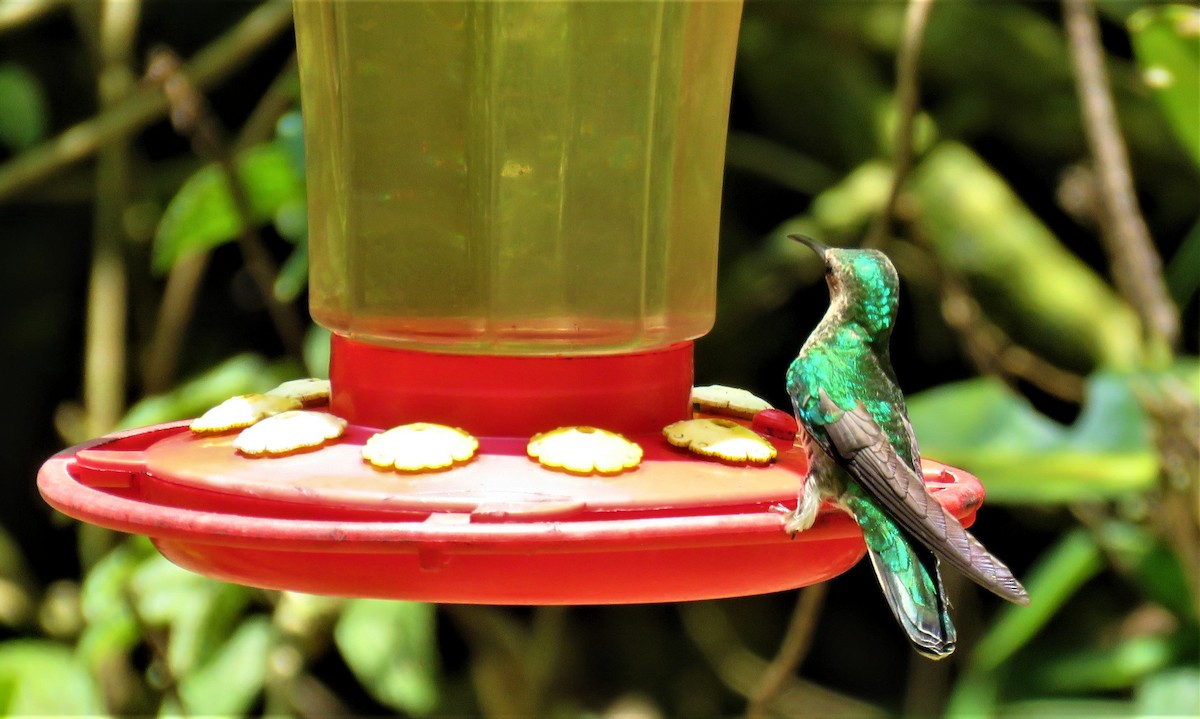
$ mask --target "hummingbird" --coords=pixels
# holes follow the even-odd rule
[[[815,251],[823,259],[831,306],[788,368],[787,384],[811,470],[793,511],[786,511],[784,527],[792,535],[811,527],[823,500],[830,500],[852,516],[862,530],[871,562],[891,611],[918,652],[936,660],[953,653],[957,639],[940,573],[941,560],[1006,600],[1023,605],[1030,602],[1026,590],[1001,561],[992,555],[926,490],[917,443],[890,360],[889,343],[898,310],[898,276],[890,260],[880,250],[830,248],[806,236],[788,235]]]

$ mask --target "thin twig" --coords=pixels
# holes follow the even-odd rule
[[[174,382],[183,336],[194,310],[201,283],[209,262],[210,251],[197,251],[179,259],[172,267],[167,278],[153,333],[146,352],[143,381],[144,390],[148,395],[164,391]],[[232,151],[244,149],[269,138],[278,118],[292,106],[293,99],[288,88],[296,76],[296,59],[294,53],[259,101],[233,143]]]
[[[277,268],[256,230],[249,199],[236,170],[235,160],[219,124],[204,98],[183,72],[178,56],[168,49],[161,47],[153,50],[147,65],[146,77],[161,85],[171,107],[170,118],[177,131],[191,138],[197,155],[217,163],[225,176],[241,224],[238,241],[246,270],[254,281],[277,332],[289,354],[299,357],[302,351],[303,325],[293,308],[275,298],[274,290]]]
[[[15,157],[0,167],[0,201],[48,177],[60,169],[90,156],[101,147],[117,138],[129,136],[164,117],[168,109],[167,100],[157,88],[147,88],[134,92],[125,100],[87,120],[69,128],[54,138]],[[291,27],[291,3],[286,0],[269,0],[249,14],[233,28],[198,53],[183,71],[199,89],[210,87],[244,66],[247,60]]]
[[[143,376],[143,392],[148,395],[160,393],[169,389],[175,379],[183,338],[196,304],[198,292],[205,272],[209,264],[210,252],[200,251],[182,257],[174,263],[167,277],[153,332],[145,356]]]
[[[548,716],[552,714],[552,693],[558,673],[566,628],[567,608],[560,606],[540,606],[535,611],[526,661],[530,687],[531,700],[538,714]]]
[[[306,719],[326,719],[330,717],[351,717],[353,713],[331,689],[309,672],[305,672],[298,675],[290,687],[289,700],[290,707],[297,715]]]
[[[1168,350],[1176,345],[1180,331],[1178,310],[1171,301],[1163,278],[1161,261],[1156,252],[1134,191],[1126,147],[1120,131],[1110,87],[1095,9],[1090,0],[1064,0],[1064,17],[1076,79],[1076,87],[1083,113],[1083,126],[1097,174],[1101,211],[1104,218],[1102,232],[1116,287],[1140,316],[1150,340]]]
[[[751,695],[745,714],[747,719],[760,719],[766,716],[769,708],[786,686],[788,682],[809,651],[819,615],[827,592],[827,583],[819,583],[801,590],[787,630],[778,653],[767,666]]]
[[[934,284],[940,295],[942,315],[949,328],[953,330],[965,353],[981,374],[996,376],[1007,382],[1020,379],[1051,395],[1068,402],[1079,403],[1084,397],[1085,377],[1059,367],[1017,343],[990,320],[961,277],[936,262],[930,253],[928,240],[915,224],[907,229],[915,244],[896,243],[891,250],[895,261],[905,276],[923,278]]]
[[[83,393],[86,433],[93,436],[111,431],[123,413],[126,388],[126,331],[128,304],[128,279],[123,247],[124,242],[123,215],[129,192],[129,150],[127,141],[119,140],[106,145],[97,156],[95,223],[86,315]],[[98,43],[100,57],[97,78],[98,99],[102,108],[112,107],[122,101],[136,84],[132,66],[132,53],[140,11],[140,1],[107,0],[99,6]]]
[[[1076,78],[1076,86],[1083,112],[1083,123],[1097,176],[1099,201],[1103,219],[1102,234],[1117,288],[1143,320],[1152,364],[1162,365],[1171,360],[1180,334],[1180,316],[1168,293],[1163,271],[1134,191],[1127,150],[1120,131],[1105,65],[1096,10],[1090,0],[1064,0],[1064,16]],[[1139,391],[1139,400],[1153,428],[1164,480],[1160,489],[1163,508],[1153,516],[1155,526],[1177,553],[1193,588],[1200,588],[1200,551],[1200,511],[1196,510],[1198,486],[1197,469],[1200,465],[1200,407],[1189,392],[1168,375],[1152,378]]]
[[[294,88],[297,81],[298,66],[297,57],[294,52],[267,89],[263,94],[242,127],[230,148],[236,153],[253,145],[267,140],[274,134],[276,125],[280,117],[296,106],[298,101]]]
[[[152,666],[156,667],[160,675],[161,690],[164,696],[174,700],[178,715],[184,719],[190,716],[180,689],[180,680],[174,673],[169,661],[169,635],[154,628],[146,620],[139,609],[136,593],[129,585],[124,585],[122,594],[126,607],[130,613],[139,636],[143,639],[151,655]]]
[[[943,318],[961,339],[966,352],[982,373],[1023,380],[1051,395],[1068,402],[1079,403],[1084,398],[1085,381],[1083,377],[1055,365],[1015,342],[1000,328],[988,320],[978,302],[969,292],[961,281],[944,274],[941,285]]]
[[[680,605],[679,609],[684,628],[689,637],[701,651],[719,679],[730,689],[748,699],[759,684],[759,679],[767,669],[768,662],[747,649],[738,639],[729,621],[717,602],[692,602]],[[885,712],[865,702],[793,676],[788,676],[782,689],[770,708],[785,717],[852,716],[862,719],[886,716]]]
[[[934,0],[909,0],[906,11],[902,41],[897,58],[896,75],[898,120],[896,130],[893,180],[887,201],[883,209],[874,219],[863,243],[864,247],[881,248],[886,241],[902,187],[911,169],[914,153],[913,129],[919,98],[919,59],[928,17]]]

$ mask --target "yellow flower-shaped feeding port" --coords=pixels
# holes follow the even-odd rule
[[[768,464],[776,458],[777,452],[772,444],[748,428],[731,420],[702,418],[676,422],[665,427],[662,432],[669,443],[704,457],[734,463]]]
[[[593,427],[577,427],[564,427],[532,436],[527,446],[527,454],[545,467],[580,474],[614,474],[634,468],[640,464],[643,454],[642,447],[618,434]]]
[[[265,419],[242,431],[234,441],[233,445],[237,451],[250,456],[278,456],[316,447],[341,436],[347,425],[347,420],[321,412],[290,410]]]
[[[702,413],[752,419],[758,412],[773,408],[770,403],[743,389],[717,385],[694,387],[691,396],[693,410]]]
[[[285,382],[265,393],[270,396],[278,396],[289,397],[298,401],[303,405],[307,407],[325,405],[329,403],[331,392],[331,384],[329,380],[313,378],[304,378]]]
[[[287,411],[301,409],[301,401],[290,397],[264,394],[248,394],[233,397],[212,408],[191,423],[190,427],[191,431],[202,434],[214,434],[248,427],[268,417]]]
[[[478,439],[460,429],[431,423],[414,423],[396,427],[375,435],[368,439],[362,450],[363,459],[379,469],[393,469],[404,472],[417,472],[442,470],[469,461],[475,454],[478,448]]]

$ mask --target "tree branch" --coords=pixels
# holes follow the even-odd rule
[[[1104,54],[1095,9],[1090,0],[1064,0],[1064,17],[1076,79],[1076,87],[1083,114],[1083,126],[1097,175],[1101,211],[1103,219],[1102,232],[1116,287],[1140,316],[1149,338],[1167,352],[1175,346],[1180,332],[1178,310],[1171,301],[1163,279],[1161,263],[1140,210],[1132,182],[1127,150],[1120,131],[1104,60]]]
[[[63,167],[89,157],[101,147],[117,138],[126,137],[163,118],[168,110],[167,100],[157,88],[144,88],[131,94],[123,101],[87,120],[69,128],[54,138],[15,157],[0,167],[0,200],[5,199],[32,185],[45,179]],[[269,0],[249,14],[233,28],[198,53],[183,70],[197,87],[205,88],[215,84],[243,66],[246,60],[291,27],[291,4],[286,0]]]
[[[197,155],[217,163],[226,179],[241,223],[238,241],[246,270],[256,285],[275,328],[289,354],[298,358],[302,356],[303,323],[293,308],[276,298],[274,288],[277,272],[275,262],[256,231],[248,196],[236,170],[235,159],[218,121],[211,111],[205,99],[183,71],[178,56],[165,47],[153,50],[147,64],[146,76],[160,85],[170,104],[171,123],[179,133],[190,138]]]
[[[903,36],[897,59],[896,74],[896,88],[898,117],[895,140],[895,156],[893,160],[893,178],[887,201],[883,209],[874,219],[863,243],[864,247],[880,248],[886,242],[902,186],[912,168],[914,152],[913,130],[919,96],[919,58],[929,14],[934,0],[909,0],[906,11]]]
[[[126,389],[126,360],[128,297],[128,281],[124,247],[123,212],[128,201],[130,160],[127,141],[116,141],[102,148],[97,161],[94,233],[86,312],[83,391],[87,434],[93,436],[111,431],[123,413]],[[101,108],[113,107],[127,97],[135,83],[131,57],[140,13],[140,2],[108,0],[99,5],[97,92]]]
[[[767,666],[751,694],[745,715],[746,719],[761,719],[767,716],[768,709],[783,690],[809,651],[816,626],[828,587],[827,583],[819,583],[800,590],[795,609],[778,653]]]

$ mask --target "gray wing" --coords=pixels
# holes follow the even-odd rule
[[[823,391],[819,390],[819,398],[821,410],[835,419],[823,426],[834,454],[850,474],[911,536],[947,562],[987,589],[1008,600],[1020,604],[1028,604],[1028,596],[1024,588],[1002,562],[991,554],[927,491],[924,481],[896,452],[881,429],[860,402],[853,410],[842,410]]]

